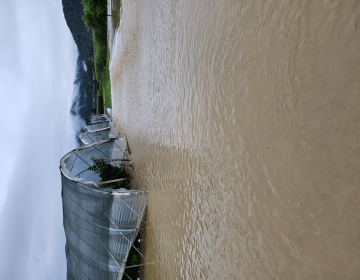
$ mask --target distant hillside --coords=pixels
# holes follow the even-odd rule
[[[90,110],[93,106],[94,91],[93,84],[94,75],[93,68],[93,41],[92,32],[84,23],[81,18],[83,14],[84,7],[80,0],[62,0],[63,11],[66,22],[72,34],[79,51],[79,56],[82,62],[82,64],[86,66],[82,72],[82,79],[77,78],[77,82],[80,80],[81,85],[79,85],[79,96],[73,101],[73,105],[71,111],[73,114],[75,104],[76,102],[76,107],[80,107],[79,114],[88,124],[91,114]]]
[[[93,47],[92,32],[84,23],[81,18],[83,14],[83,9],[84,9],[83,5],[80,0],[62,0],[63,10],[64,16],[68,26],[78,47],[80,53],[81,53],[82,57],[87,56],[91,56],[93,53]]]

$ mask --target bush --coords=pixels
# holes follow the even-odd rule
[[[88,27],[94,30],[100,29],[107,25],[107,1],[105,0],[83,0],[82,3],[85,4],[84,14],[82,18],[86,25]]]
[[[94,162],[93,166],[89,167],[88,170],[90,170],[98,174],[101,179],[101,181],[108,181],[118,179],[125,178],[129,176],[125,169],[125,167],[123,163],[121,163],[119,167],[105,162],[104,160],[94,160]],[[119,185],[114,188],[124,188],[128,185],[128,181],[121,181],[117,183]],[[105,183],[104,185],[100,185],[100,187],[105,187],[106,185]]]

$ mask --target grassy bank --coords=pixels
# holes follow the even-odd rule
[[[111,97],[111,85],[109,67],[109,61],[110,57],[109,50],[107,51],[106,66],[104,70],[101,74],[100,80],[102,84],[102,89],[103,89],[105,108],[112,108]]]
[[[105,112],[105,108],[111,108],[111,86],[109,68],[109,54],[107,42],[106,38],[102,34],[97,36],[94,31],[94,46],[95,44],[94,53],[94,62],[95,72],[96,78],[99,83],[99,88],[97,91],[97,114],[101,114]]]
[[[105,108],[111,108],[111,87],[109,71],[109,56],[107,40],[107,0],[83,0],[83,4],[85,4],[84,14],[83,19],[87,27],[91,28],[93,32],[94,50],[94,64],[96,80],[100,83],[96,93],[96,106],[97,114],[101,114],[105,112]]]

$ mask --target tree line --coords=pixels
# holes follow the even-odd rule
[[[84,14],[82,18],[86,25],[94,31],[97,30],[102,30],[106,28],[107,22],[107,1],[105,0],[82,0],[82,2],[85,6],[84,10]]]
[[[92,29],[93,33],[94,41],[94,63],[95,71],[97,79],[100,83],[100,88],[97,92],[97,114],[104,113],[103,104],[103,92],[102,88],[103,80],[102,82],[103,73],[106,69],[107,55],[107,0],[81,0],[84,5],[84,14],[82,18],[85,24],[88,28]]]

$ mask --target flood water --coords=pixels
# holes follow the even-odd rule
[[[140,270],[142,279],[360,279],[360,39],[360,1],[313,0],[295,1],[167,0],[123,0],[121,4],[121,19],[117,27],[111,24],[111,75],[113,116],[122,136],[127,136],[135,167],[133,184],[138,188],[149,191],[146,230],[142,234],[142,249],[149,264]]]

